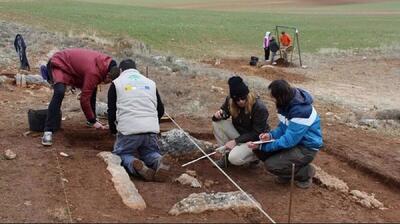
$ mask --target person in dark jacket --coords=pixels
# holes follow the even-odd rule
[[[21,34],[17,34],[14,41],[14,45],[15,49],[18,54],[20,62],[20,69],[30,71],[30,67],[26,54],[26,49],[27,47]]]
[[[52,145],[52,135],[55,130],[56,123],[60,113],[60,108],[65,94],[66,86],[69,86],[81,89],[80,103],[87,120],[88,125],[97,129],[106,129],[96,118],[95,110],[97,87],[102,82],[107,83],[111,81],[111,77],[119,74],[119,70],[115,61],[109,56],[99,52],[91,50],[75,48],[76,49],[68,49],[55,53],[50,59],[45,70],[41,67],[42,76],[46,78],[48,82],[53,85],[53,96],[48,107],[48,112],[44,132],[42,139],[42,144],[46,146]]]
[[[253,141],[258,140],[260,134],[269,130],[269,127],[267,121],[269,115],[265,104],[251,92],[249,90],[247,86],[239,76],[233,76],[228,81],[230,93],[221,107],[213,116],[213,127],[214,135],[219,145],[224,146],[227,151],[229,151],[228,160],[232,165],[243,165],[254,161],[258,161],[258,157],[251,151],[245,143],[249,141]],[[221,166],[226,166],[225,159],[223,158],[217,163]],[[233,120],[226,120],[231,116]]]
[[[130,59],[126,59],[121,61],[119,66],[121,73],[119,77],[114,80],[110,86],[108,93],[108,120],[111,133],[116,134],[117,138],[114,147],[113,153],[120,156],[123,165],[133,176],[140,176],[149,181],[164,181],[168,179],[169,175],[169,158],[167,155],[161,156],[160,153],[157,139],[157,135],[160,131],[159,121],[164,113],[164,107],[157,90],[155,82],[142,75],[136,68],[136,63]]]
[[[272,36],[270,42],[269,47],[272,54],[271,55],[271,64],[274,65],[277,63],[274,60],[274,59],[279,49],[279,46],[275,38],[275,37]]]
[[[277,175],[277,183],[288,183],[291,177],[292,163],[295,165],[295,184],[301,188],[306,188],[310,187],[312,183],[312,179],[315,174],[315,168],[310,164],[313,160],[323,144],[323,140],[320,125],[320,118],[316,110],[312,105],[313,101],[312,96],[307,92],[299,88],[293,88],[284,80],[274,80],[268,87],[270,94],[275,101],[278,112],[279,123],[277,128],[268,133],[264,133],[260,135],[260,139],[265,141],[273,139],[274,141],[270,143],[265,143],[260,146],[249,142],[248,146],[254,150],[260,150],[269,155],[265,161],[265,166],[268,171]]]

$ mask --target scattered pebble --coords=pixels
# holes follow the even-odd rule
[[[327,116],[331,116],[335,114],[332,112],[327,112],[326,114]]]
[[[26,206],[31,206],[32,204],[32,202],[30,201],[25,201],[24,204]]]
[[[13,151],[8,149],[8,150],[5,151],[4,155],[6,159],[11,160],[15,159],[17,155]]]
[[[64,157],[69,157],[69,155],[63,152],[60,152],[60,155]]]
[[[201,184],[197,179],[185,173],[184,172],[181,176],[174,180],[177,182],[181,183],[183,185],[190,185],[192,187],[197,188],[201,188],[202,185]]]
[[[194,177],[198,176],[197,175],[196,171],[192,170],[186,170],[186,173],[191,176]]]
[[[207,189],[208,188],[216,184],[217,183],[212,180],[207,179],[206,181],[205,179],[204,185]]]

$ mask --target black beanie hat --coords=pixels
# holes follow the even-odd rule
[[[244,83],[242,78],[238,76],[232,76],[228,81],[230,93],[230,97],[233,99],[239,97],[243,97],[248,95],[249,91],[249,90],[246,84]]]

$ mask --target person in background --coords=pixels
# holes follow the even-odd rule
[[[60,110],[67,86],[81,89],[80,104],[85,115],[89,126],[98,129],[105,129],[106,127],[97,120],[95,111],[97,87],[101,82],[109,83],[113,76],[119,75],[119,70],[115,61],[109,56],[96,51],[85,49],[73,48],[63,50],[56,53],[52,56],[46,66],[41,66],[42,77],[52,85],[53,89],[53,95],[48,107],[48,111],[44,130],[44,134],[42,138],[42,144],[46,146],[51,146],[53,141],[52,136],[57,124],[57,120],[60,116]]]
[[[268,115],[268,111],[265,105],[254,93],[250,92],[247,86],[239,76],[233,76],[228,81],[230,94],[221,107],[213,116],[212,120],[213,132],[218,144],[225,147],[228,157],[228,159],[223,158],[216,162],[221,167],[226,167],[229,160],[229,163],[237,166],[251,163],[252,162],[258,163],[258,158],[248,147],[245,143],[249,141],[253,141],[258,140],[260,134],[269,130],[269,127],[267,123]],[[232,116],[232,120],[227,119]]]
[[[275,38],[275,37],[272,36],[269,44],[269,47],[272,54],[271,57],[271,63],[272,65],[276,65],[276,61],[275,63],[274,59],[279,49],[279,46]]]
[[[140,176],[148,181],[166,181],[169,177],[170,159],[168,155],[160,156],[159,147],[157,141],[157,135],[160,131],[159,121],[164,113],[164,107],[157,90],[155,82],[142,75],[136,68],[136,64],[132,59],[127,59],[120,62],[119,68],[120,68],[121,75],[111,83],[108,93],[108,120],[111,134],[116,134],[116,141],[114,145],[113,153],[121,157],[122,165],[134,176]]]
[[[268,154],[264,163],[267,170],[277,176],[276,182],[282,184],[289,183],[291,176],[292,164],[295,164],[295,173],[294,177],[296,186],[303,188],[309,188],[312,183],[312,179],[315,174],[315,169],[311,164],[323,144],[323,141],[320,124],[320,118],[316,110],[312,105],[313,101],[312,96],[307,92],[299,88],[291,87],[287,81],[283,80],[274,80],[268,87],[270,95],[275,102],[278,112],[279,123],[277,128],[267,133],[262,133],[259,137],[262,141],[274,140],[273,142],[260,145],[254,145],[251,141],[247,143],[249,148]]]
[[[281,34],[280,39],[281,49],[283,54],[283,58],[287,61],[287,56],[289,52],[293,50],[292,43],[292,39],[289,34],[285,33],[287,32],[282,31]]]
[[[266,32],[264,37],[263,44],[264,51],[265,55],[265,62],[268,62],[269,60],[270,50],[269,46],[271,33],[270,32]]]

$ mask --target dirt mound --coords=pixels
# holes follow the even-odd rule
[[[285,71],[284,69],[274,66],[264,65],[259,62],[259,66],[250,66],[248,59],[222,59],[217,61],[213,60],[207,60],[202,62],[213,66],[217,68],[226,69],[238,73],[252,76],[256,76],[264,78],[269,80],[284,79],[290,82],[295,83],[301,83],[306,82],[312,80],[301,74],[297,74]],[[286,66],[286,63],[277,61],[278,66]]]

